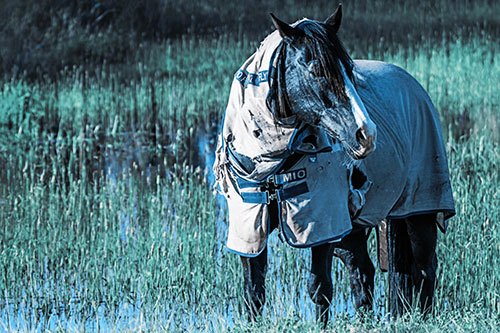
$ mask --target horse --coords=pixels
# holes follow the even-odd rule
[[[265,278],[267,267],[267,235],[274,229],[283,230],[288,243],[295,247],[311,247],[311,262],[308,292],[316,307],[316,318],[325,328],[329,318],[329,306],[333,297],[331,273],[333,256],[338,257],[347,266],[355,308],[364,312],[372,309],[375,268],[368,254],[367,241],[370,230],[384,221],[387,226],[389,265],[389,311],[396,316],[404,312],[406,301],[418,294],[418,307],[426,314],[432,307],[436,278],[436,248],[438,227],[444,229],[448,221],[455,213],[445,149],[437,114],[427,93],[411,75],[397,66],[378,61],[351,59],[337,35],[342,19],[341,4],[324,22],[304,19],[290,25],[271,14],[272,21],[277,30],[262,42],[261,47],[236,74],[218,143],[214,168],[218,186],[228,199],[230,221],[228,248],[241,256],[244,281],[244,298],[251,321],[261,314],[265,299]],[[297,224],[282,222],[294,209],[285,210],[289,200],[299,200],[295,208],[304,206],[298,198],[310,189],[302,182],[307,170],[296,166],[300,163],[315,166],[322,155],[325,165],[336,181],[324,177],[320,183],[326,183],[336,192],[317,204],[309,213],[328,212],[290,231]],[[324,148],[338,147],[339,143],[347,159],[330,157]],[[317,148],[312,153],[296,148],[297,137],[301,137],[299,144]],[[315,228],[323,235],[309,237],[309,231]],[[348,171],[347,182],[343,180],[345,172],[343,165]],[[292,181],[298,185],[288,186],[286,181]]]

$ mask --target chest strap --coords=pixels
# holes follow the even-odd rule
[[[297,185],[284,189],[265,190],[261,192],[240,192],[241,197],[245,203],[259,204],[269,204],[272,200],[276,199],[280,202],[297,196],[305,193],[309,192],[309,190],[306,183],[304,182]]]
[[[239,177],[237,177],[237,181],[239,189],[252,189],[257,190],[252,192],[240,191],[240,195],[244,203],[261,204],[269,204],[271,200],[283,201],[305,193],[309,192],[306,182],[302,182],[296,185],[284,188],[283,185],[293,182],[303,180],[307,177],[306,169],[299,169],[281,174],[277,174],[273,175],[265,181],[259,182],[252,182]]]

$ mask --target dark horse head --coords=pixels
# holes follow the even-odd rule
[[[276,56],[276,74],[271,87],[268,101],[276,119],[283,124],[295,120],[299,120],[324,130],[331,136],[339,139],[353,158],[358,159],[364,158],[374,151],[376,138],[376,126],[370,119],[362,102],[354,87],[353,62],[338,39],[337,34],[341,21],[341,4],[335,13],[323,22],[304,19],[291,26],[281,21],[271,14],[274,23],[284,41],[281,45]]]

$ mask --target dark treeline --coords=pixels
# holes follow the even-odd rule
[[[185,35],[203,36],[216,38],[223,34],[233,35],[237,38],[243,35],[258,39],[268,33],[272,28],[268,13],[273,12],[283,19],[291,22],[304,16],[324,20],[337,4],[329,0],[318,0],[313,3],[303,0],[275,1],[254,0],[250,1],[196,0],[192,1],[172,0],[40,0],[35,2],[26,0],[1,0],[0,5],[0,72],[7,75],[22,74],[32,77],[54,73],[65,67],[93,63],[125,63],[131,59],[130,54],[148,42],[156,42]],[[344,0],[344,24],[343,33],[355,40],[378,40],[382,38],[406,45],[418,43],[425,39],[435,39],[465,37],[479,33],[495,36],[500,35],[500,5],[495,0],[472,1],[425,0],[417,2],[386,0],[377,1],[361,0]]]

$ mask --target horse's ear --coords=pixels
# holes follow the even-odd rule
[[[271,13],[270,14],[274,25],[279,32],[280,36],[287,42],[292,42],[296,35],[297,35],[294,27],[280,20]]]
[[[335,12],[329,17],[324,21],[324,24],[331,26],[334,32],[336,33],[339,29],[341,23],[342,17],[342,5],[340,2]]]

